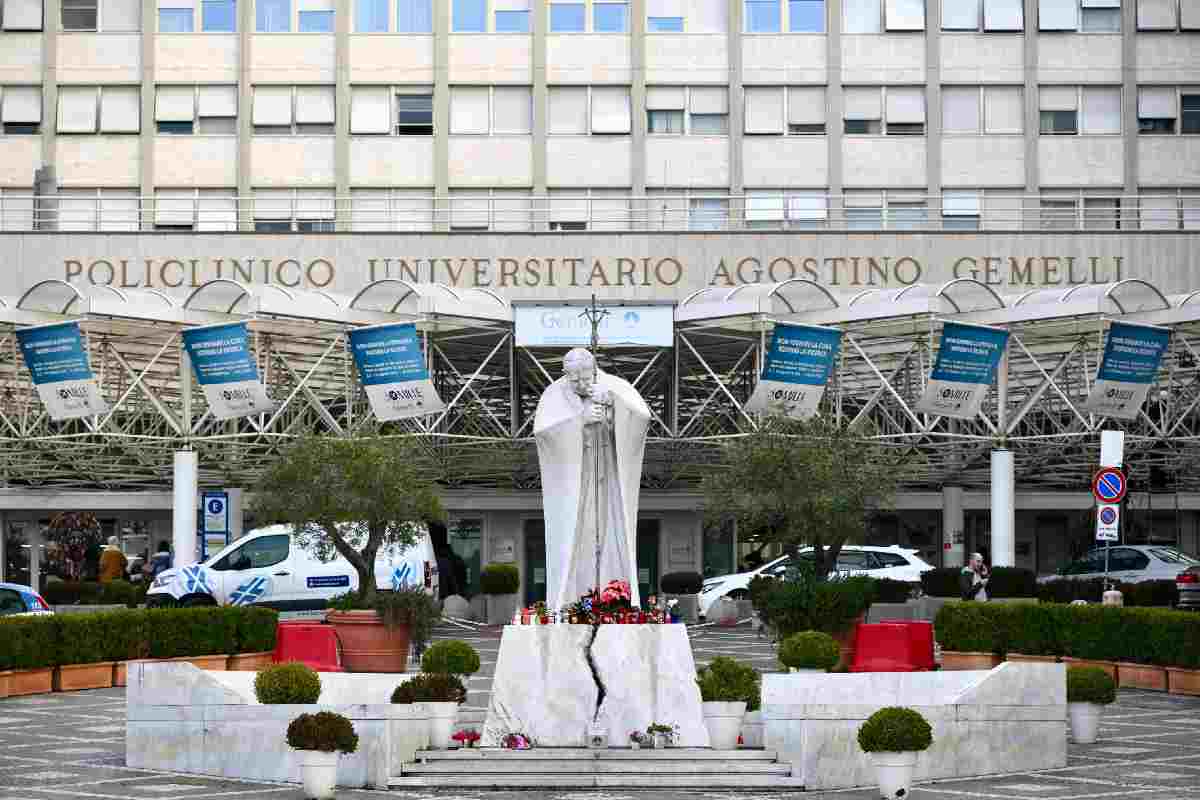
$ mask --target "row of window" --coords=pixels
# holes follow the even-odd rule
[[[922,31],[926,26],[926,2],[940,2],[943,31],[1015,32],[1024,30],[1024,0],[843,0],[843,30],[847,33]],[[627,33],[630,29],[629,0],[551,0],[548,4],[547,29],[552,33]],[[743,0],[746,33],[822,33],[826,31],[826,0]],[[728,0],[647,0],[646,30],[651,33],[719,33],[728,30]],[[1038,30],[1112,33],[1121,31],[1121,0],[1038,0]],[[431,33],[433,29],[433,0],[353,0],[354,31],[364,33]],[[451,5],[451,30],[455,32],[530,33],[530,0],[447,0]],[[236,0],[158,0],[158,31],[162,33],[235,32],[237,28]],[[255,31],[333,33],[335,0],[255,0]],[[67,31],[138,31],[141,27],[140,0],[61,0],[62,28]],[[1124,0],[1137,3],[1138,30],[1200,30],[1200,4],[1192,0]],[[1,0],[0,30],[41,30],[43,22],[42,0]]]
[[[1200,229],[1200,190],[1164,191],[1140,194],[1135,207],[1120,198],[1082,191],[1047,191],[1035,199],[1013,190],[945,191],[939,198],[902,190],[847,191],[835,206],[824,189],[753,189],[734,200],[718,190],[653,189],[635,202],[626,189],[554,189],[536,198],[528,189],[455,190],[439,201],[426,189],[353,189],[349,199],[350,226],[356,231],[425,231],[446,223],[451,230],[529,231],[534,229],[615,231],[641,227],[656,229],[792,228],[797,229],[845,228],[855,230],[938,228],[942,229],[1153,230]],[[158,230],[237,231],[239,207],[234,190],[206,189],[158,190],[150,207],[143,207],[135,189],[71,189],[59,191],[57,224],[60,230],[138,230],[143,216]],[[261,189],[240,210],[257,232],[334,231],[337,204],[332,190],[312,189]],[[0,190],[0,230],[25,230],[33,228],[33,202],[26,191]]]

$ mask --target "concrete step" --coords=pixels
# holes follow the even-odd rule
[[[608,774],[593,775],[542,773],[529,772],[518,774],[467,774],[426,775],[398,777],[389,779],[389,787],[394,789],[413,788],[453,788],[538,789],[602,788],[644,789],[648,788],[707,789],[713,788],[769,790],[793,790],[805,788],[799,779],[780,775],[758,774],[700,774],[696,775],[637,773],[624,775]]]
[[[709,759],[687,760],[654,760],[606,759],[598,760],[568,759],[517,760],[484,758],[473,761],[446,759],[404,766],[404,775],[461,775],[465,773],[480,775],[520,776],[526,773],[570,775],[790,775],[790,765],[766,761],[737,761]]]
[[[646,749],[635,750],[618,748],[592,750],[585,748],[555,748],[543,747],[521,751],[499,748],[463,748],[443,750],[423,750],[416,753],[417,759],[425,762],[442,760],[465,761],[507,759],[521,761],[572,760],[594,761],[603,760],[636,761],[697,761],[706,760],[746,762],[773,762],[777,760],[777,751],[743,748],[736,750],[714,750],[706,748],[688,748]],[[468,764],[462,764],[460,768],[467,769]]]

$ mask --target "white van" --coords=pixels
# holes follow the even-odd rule
[[[356,570],[345,558],[335,553],[330,560],[322,561],[309,549],[299,546],[291,525],[275,525],[254,530],[224,548],[202,563],[165,570],[155,577],[146,599],[147,607],[164,606],[258,605],[285,611],[324,609],[330,598],[357,589],[359,582]],[[436,598],[438,590],[437,562],[428,530],[423,530],[421,538],[408,548],[382,546],[375,561],[376,583],[380,589],[391,589],[401,586],[422,586]]]

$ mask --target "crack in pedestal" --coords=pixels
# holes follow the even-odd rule
[[[599,630],[599,624],[593,624],[591,627],[591,633],[588,644],[585,650],[585,657],[598,691],[595,711],[591,722],[595,723],[599,716],[601,707],[606,695],[606,689],[601,679],[596,665],[593,659],[592,649]]]

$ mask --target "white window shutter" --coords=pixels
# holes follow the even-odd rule
[[[354,86],[352,92],[350,134],[386,134],[390,132],[391,119],[390,112],[390,91],[388,87],[362,86]]]
[[[1086,8],[1121,8],[1121,0],[1081,0],[1081,7]]]
[[[450,133],[458,135],[469,134],[487,134],[489,130],[490,107],[489,102],[489,89],[485,87],[460,87],[451,88],[450,107]]]
[[[496,86],[493,92],[493,133],[526,135],[532,133],[532,95],[530,87],[505,86]]]
[[[211,86],[200,86],[198,94],[198,116],[203,117],[237,117],[238,87],[231,85],[213,85]]]
[[[784,87],[746,87],[744,91],[745,105],[745,132],[753,134],[782,134],[784,130]]]
[[[989,32],[1012,31],[1022,31],[1024,27],[1024,7],[1023,0],[984,0],[984,29]]]
[[[196,198],[194,190],[157,190],[155,194],[154,221],[156,225],[190,225],[194,223]]]
[[[881,33],[881,0],[843,0],[844,33]]]
[[[980,93],[978,87],[945,87],[942,93],[943,118],[942,125],[943,133],[949,134],[960,133],[977,133],[981,130]]]
[[[694,87],[690,88],[689,109],[692,114],[729,114],[727,87],[720,87]]]
[[[548,133],[553,134],[587,134],[588,106],[588,95],[586,87],[551,86],[548,91]]]
[[[334,11],[335,7],[334,0],[297,0],[297,11]]]
[[[1083,91],[1083,108],[1081,118],[1081,134],[1119,134],[1121,130],[1121,92],[1119,88],[1091,88],[1085,87]]]
[[[628,190],[594,190],[590,199],[591,212],[590,229],[595,230],[630,230],[630,199]]]
[[[1135,0],[1138,4],[1137,13],[1137,25],[1139,29],[1148,30],[1160,29],[1173,30],[1177,27],[1178,19],[1178,0]]]
[[[494,190],[492,198],[492,229],[498,231],[527,231],[532,229],[532,199],[530,190]]]
[[[882,104],[881,93],[879,87],[845,87],[843,98],[844,106],[844,120],[882,120]]]
[[[925,97],[923,88],[917,87],[888,87],[887,92],[887,122],[892,123],[925,123]]]
[[[219,231],[232,232],[237,230],[238,219],[236,193],[232,190],[200,190],[197,205],[197,217],[196,230],[217,232]]]
[[[630,132],[632,124],[630,102],[630,91],[628,87],[592,87],[592,132],[606,134],[626,134]]]
[[[351,191],[351,219],[352,229],[357,232],[368,231],[380,231],[387,230],[389,226],[389,191],[385,189],[356,189]]]
[[[828,199],[825,192],[804,192],[789,194],[787,201],[787,214],[789,220],[824,220],[828,218]]]
[[[257,190],[254,194],[254,206],[253,215],[255,220],[286,220],[292,218],[292,190]]]
[[[492,6],[493,12],[498,11],[530,11],[530,0],[492,0]]]
[[[311,220],[318,219],[335,219],[335,199],[333,190],[323,189],[315,190],[298,190],[296,194],[295,207],[295,215],[297,219]]]
[[[1078,0],[1039,0],[1039,30],[1077,30],[1079,26],[1079,11]]]
[[[486,193],[456,192],[452,191],[450,199],[451,203],[451,225],[457,227],[486,227],[489,222],[490,199]]]
[[[104,32],[124,32],[139,31],[141,27],[141,14],[142,6],[140,0],[100,0],[100,13],[99,22]]]
[[[331,124],[335,122],[335,86],[299,86],[296,90],[296,123],[301,124]]]
[[[728,3],[733,2],[741,2],[741,0],[689,0],[687,12],[676,16],[685,16],[685,28],[688,33],[725,33],[728,29]]]
[[[1078,92],[1076,86],[1042,86],[1040,92],[1039,110],[1044,111],[1072,111],[1078,109]]]
[[[165,86],[159,85],[156,90],[155,121],[190,121],[194,120],[195,104],[195,89],[190,86]]]
[[[844,203],[847,208],[882,208],[882,195],[880,192],[858,191],[846,192],[844,199]]]
[[[42,92],[40,86],[5,86],[3,90],[3,104],[0,116],[5,123],[40,123],[42,119]]]
[[[97,129],[97,87],[58,87],[58,112],[57,131],[61,133],[95,133]]]
[[[980,5],[978,0],[942,0],[942,29],[947,30],[961,30],[974,31],[978,30],[980,22]]]
[[[4,0],[3,11],[3,29],[13,31],[32,31],[41,30],[43,26],[43,9],[42,0]]]
[[[886,0],[885,15],[887,31],[920,31],[925,29],[925,0]]]
[[[1019,87],[985,87],[984,131],[989,134],[1020,133],[1024,130],[1024,117],[1023,90]]]
[[[1142,118],[1155,119],[1174,119],[1178,117],[1177,106],[1177,93],[1175,87],[1140,87],[1138,95],[1138,116]]]
[[[685,8],[686,4],[685,0],[646,0],[647,17],[654,18],[665,18],[686,17]]]
[[[428,231],[434,228],[434,200],[432,194],[424,190],[405,190],[399,189],[392,192],[391,209],[393,224],[396,230],[407,231]]]
[[[292,122],[292,86],[255,86],[254,90],[253,111],[253,126],[290,126]]]
[[[101,230],[136,231],[140,226],[140,202],[137,190],[114,190],[106,189],[101,191],[101,198],[99,216],[99,226]]]
[[[804,125],[826,124],[827,118],[826,92],[824,87],[794,87],[788,87],[787,95],[788,105],[787,120],[789,124]]]
[[[96,190],[61,190],[58,194],[58,216],[59,230],[68,231],[88,231],[96,229],[99,209],[99,198]]]
[[[646,110],[683,110],[685,106],[685,88],[674,86],[653,86],[646,89]]]
[[[747,191],[746,196],[745,217],[746,221],[782,221],[784,217],[785,200],[781,191]]]
[[[137,133],[140,129],[141,97],[139,87],[103,87],[101,91],[101,103],[100,126],[101,132],[116,133]]]
[[[980,195],[976,192],[967,192],[947,191],[942,194],[942,215],[947,216],[979,216],[981,212]]]
[[[550,222],[587,222],[589,217],[589,199],[586,195],[586,190],[578,189],[564,189],[560,190],[549,190]]]
[[[1141,221],[1141,228],[1148,230],[1171,230],[1178,229],[1178,198],[1174,195],[1140,195],[1139,202]]]

